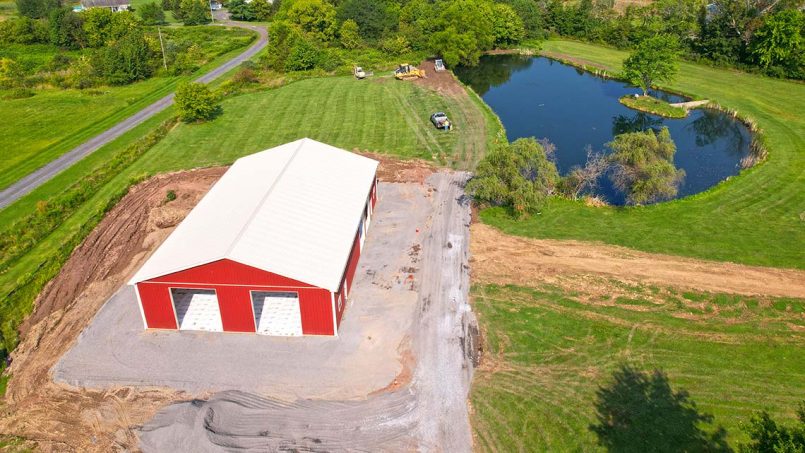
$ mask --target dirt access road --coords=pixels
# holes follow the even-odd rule
[[[155,102],[96,136],[69,151],[23,178],[0,192],[0,209],[4,208],[48,181],[56,175],[82,159],[173,104],[174,92]],[[254,56],[268,44],[268,36],[266,28],[241,22],[227,21],[219,24],[252,30],[258,33],[258,40],[245,51],[195,80],[199,83],[209,83]]]
[[[569,240],[552,240],[534,239],[507,235],[492,227],[482,224],[474,224],[471,229],[472,243],[471,247],[473,276],[474,280],[483,283],[497,283],[533,286],[542,283],[560,283],[563,278],[594,275],[636,284],[649,284],[710,292],[781,297],[805,298],[805,271],[751,266],[648,253],[616,246]]]

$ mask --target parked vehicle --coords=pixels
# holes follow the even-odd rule
[[[444,71],[447,69],[446,68],[442,59],[436,59],[435,62],[434,67],[435,65],[435,71]]]
[[[436,128],[441,129],[448,130],[452,129],[452,124],[444,112],[437,112],[431,115],[430,119]]]
[[[359,66],[355,66],[354,69],[354,76],[358,79],[364,79],[367,75],[363,68]]]

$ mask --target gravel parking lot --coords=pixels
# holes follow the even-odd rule
[[[383,184],[379,186],[380,201],[366,240],[349,305],[337,337],[273,337],[250,334],[215,333],[186,331],[144,331],[133,288],[128,286],[121,288],[103,307],[79,338],[77,344],[55,365],[54,376],[56,381],[79,387],[148,386],[165,386],[194,393],[235,389],[284,399],[307,398],[361,399],[372,392],[394,384],[410,355],[410,330],[417,299],[418,273],[418,252],[421,248],[423,230],[430,214],[431,194],[417,184]]]

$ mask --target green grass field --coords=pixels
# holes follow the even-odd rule
[[[481,220],[511,234],[548,238],[569,238],[600,241],[648,251],[766,266],[805,268],[805,127],[805,84],[791,82],[682,62],[677,81],[668,84],[668,88],[712,100],[755,121],[765,133],[768,157],[766,162],[701,194],[679,200],[646,207],[621,208],[611,207],[601,208],[587,207],[583,203],[554,198],[541,214],[524,221],[512,220],[500,209],[488,209],[481,212]],[[617,72],[626,53],[593,45],[567,41],[546,41],[543,50],[547,54],[603,67]]]
[[[166,30],[165,34],[172,39],[188,39],[200,43],[204,54],[215,63],[206,65],[193,76],[171,77],[163,76],[120,87],[104,87],[84,90],[66,89],[52,89],[36,90],[36,96],[20,99],[8,99],[0,102],[0,116],[14,120],[0,123],[0,149],[12,151],[0,154],[0,190],[45,164],[171,92],[179,81],[195,77],[223,61],[222,55],[230,57],[238,52],[256,36],[252,31],[233,28],[211,27],[198,27],[191,29]],[[11,46],[7,49],[0,49],[0,55],[7,53],[21,53],[30,66],[35,67],[52,57],[57,51],[50,46]]]
[[[468,168],[482,156],[486,138],[484,119],[471,99],[441,97],[416,85],[385,78],[358,81],[351,77],[305,79],[279,89],[238,96],[223,102],[223,115],[214,121],[204,124],[182,124],[147,155],[141,164],[150,171],[162,171],[230,163],[238,157],[303,137],[310,137],[339,147],[390,154],[406,158],[420,158]],[[436,111],[446,111],[458,126],[451,132],[439,131],[430,124],[429,115]],[[480,130],[467,130],[470,123],[479,125]]]
[[[620,364],[629,363],[644,371],[664,370],[674,390],[686,389],[701,412],[713,415],[715,423],[701,427],[709,432],[723,425],[732,448],[748,439],[739,426],[756,410],[767,409],[774,417],[791,424],[797,404],[805,398],[805,357],[801,354],[805,343],[805,300],[761,299],[725,295],[677,292],[657,287],[633,287],[609,281],[614,297],[584,292],[588,285],[578,285],[579,293],[552,287],[533,289],[519,287],[475,286],[471,292],[485,338],[484,359],[474,378],[471,394],[471,419],[479,451],[599,451],[596,435],[587,427],[595,422],[596,389],[610,384],[612,373]]]

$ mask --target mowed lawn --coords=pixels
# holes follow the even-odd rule
[[[622,364],[630,364],[642,371],[664,370],[674,391],[687,390],[701,413],[713,415],[713,424],[700,426],[710,433],[720,426],[726,430],[726,439],[733,448],[749,439],[740,427],[756,410],[767,409],[776,419],[793,424],[798,403],[805,400],[805,329],[805,300],[763,299],[696,293],[678,293],[664,288],[617,287],[618,298],[548,287],[537,289],[493,285],[473,287],[473,300],[485,337],[484,360],[475,375],[471,395],[471,419],[478,451],[598,451],[597,437],[588,427],[596,422],[596,389],[611,384],[613,371]]]
[[[586,206],[582,203],[553,198],[542,214],[523,221],[514,221],[499,209],[489,209],[481,212],[481,220],[511,234],[548,238],[569,238],[600,241],[650,251],[766,266],[805,268],[805,147],[805,84],[791,82],[682,62],[677,78],[668,88],[712,100],[757,122],[766,135],[769,155],[766,162],[702,194],[671,202],[645,207],[619,208],[614,207],[598,208]],[[583,43],[564,41],[546,41],[543,49],[544,53],[604,67],[611,71],[618,71],[622,60],[628,53]]]
[[[186,39],[199,43],[206,58],[214,60],[191,76],[161,76],[121,87],[101,87],[83,90],[50,88],[35,90],[35,96],[19,99],[3,99],[0,103],[0,116],[7,119],[0,124],[0,149],[7,151],[0,154],[0,190],[6,187],[45,164],[172,92],[179,81],[196,77],[241,51],[256,35],[251,31],[235,28],[211,27],[198,27],[191,29],[173,29],[162,31],[167,36],[177,35],[175,39]],[[0,55],[13,57],[30,65],[42,66],[60,51],[51,46],[36,45],[32,46],[12,45],[0,49]]]
[[[232,163],[236,158],[304,137],[308,137],[350,150],[370,151],[408,158],[420,158],[465,168],[481,157],[486,143],[485,122],[479,107],[468,97],[441,97],[434,92],[409,82],[397,81],[389,77],[359,81],[351,77],[304,79],[279,89],[237,96],[222,102],[223,114],[211,122],[203,124],[181,124],[137,164],[148,171],[162,171]],[[430,123],[429,116],[436,111],[446,111],[457,126],[451,133],[438,130]],[[472,122],[480,125],[481,133],[466,128]],[[475,136],[478,140],[467,140],[467,136]]]

